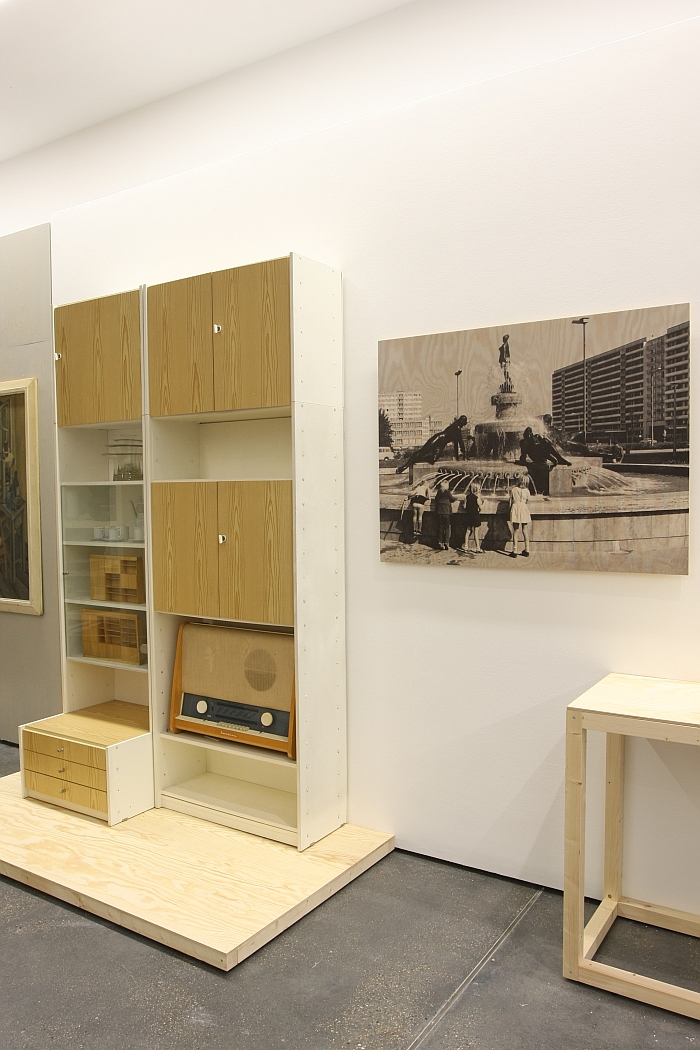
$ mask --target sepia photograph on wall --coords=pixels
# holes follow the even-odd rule
[[[39,515],[39,489],[37,380],[33,378],[0,383],[0,611],[40,615],[42,611],[41,538]]]
[[[387,340],[379,343],[379,438],[380,558],[388,562],[528,569],[564,569],[677,574],[688,572],[689,444],[689,305],[682,304]]]

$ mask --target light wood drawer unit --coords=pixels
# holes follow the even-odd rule
[[[120,701],[110,702],[46,719],[21,727],[20,752],[23,794],[102,819],[114,824],[154,806],[152,739],[146,707]]]
[[[25,770],[25,782],[28,793],[40,797],[44,796],[61,804],[66,802],[91,814],[107,818],[108,811],[107,800],[107,792],[98,790],[62,779],[46,775],[29,770]]]
[[[65,759],[70,762],[103,770],[106,770],[106,756],[104,748],[94,747],[69,739],[65,739],[39,732],[34,732],[26,728],[23,737],[23,750],[30,753],[36,753],[53,758]]]
[[[23,758],[25,771],[31,771],[36,774],[54,777],[76,784],[106,792],[107,786],[106,769],[99,768],[91,765],[85,765],[62,758],[54,758],[37,751],[28,749],[26,745],[26,733],[23,751]],[[106,765],[106,752],[102,752],[103,757]],[[51,738],[54,743],[57,738]]]

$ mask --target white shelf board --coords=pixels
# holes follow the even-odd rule
[[[61,482],[61,487],[94,487],[99,486],[103,487],[126,486],[143,486],[143,479],[136,479],[127,481],[122,480],[102,481],[75,481]]]
[[[150,417],[154,423],[164,422],[208,423],[291,417],[292,410],[291,405],[275,407],[263,408],[255,408],[175,415],[157,416]]]
[[[248,820],[296,832],[297,799],[295,794],[210,772],[205,772],[185,781],[162,790],[161,794],[166,798],[175,799],[209,809],[242,817]]]
[[[65,598],[66,604],[85,606],[110,609],[118,609],[128,611],[146,611],[147,607],[145,604],[138,604],[122,602],[122,603],[104,601],[87,598]]]
[[[219,617],[207,617],[194,613],[173,612],[156,608],[153,610],[158,616],[178,617],[184,620],[203,622],[209,624],[236,625],[246,629],[278,634],[294,635],[294,628],[288,625],[261,624],[254,621],[230,620]]]
[[[141,549],[145,549],[145,542],[127,541],[91,540],[63,540],[63,546],[99,547],[102,548],[111,547],[120,547]]]
[[[128,429],[133,430],[140,430],[142,423],[142,416],[137,419],[83,424],[61,425],[58,431],[74,431],[99,430],[107,432],[111,431]]]
[[[156,484],[165,483],[172,484],[181,483],[204,483],[209,482],[214,483],[231,481],[252,482],[269,482],[284,481],[289,482],[293,480],[291,476],[281,476],[277,477],[264,476],[266,477],[254,478],[247,477],[243,478],[213,478],[209,477],[203,478],[159,478]]]
[[[83,656],[77,656],[67,655],[66,660],[106,667],[114,669],[125,670],[144,673],[148,673],[148,663],[139,665],[116,661],[91,658],[87,658]]]
[[[167,742],[197,747],[229,754],[237,754],[246,758],[284,766],[288,768],[296,768],[296,762],[288,757],[283,753],[266,748],[243,744],[233,741],[225,741],[199,734],[183,732],[178,733],[162,732],[159,737]]]

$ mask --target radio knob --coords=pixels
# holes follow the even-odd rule
[[[205,714],[208,709],[208,705],[206,700],[200,699],[196,705],[196,709],[199,714]]]
[[[264,727],[268,727],[272,725],[273,721],[273,715],[269,712],[264,712],[261,716],[261,722]]]

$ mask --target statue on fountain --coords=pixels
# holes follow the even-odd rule
[[[397,474],[402,473],[411,466],[417,463],[427,463],[433,466],[448,444],[453,443],[455,460],[466,457],[464,438],[462,432],[468,421],[466,416],[462,415],[451,424],[436,434],[432,435],[424,445],[410,456],[406,462],[396,469]]]
[[[520,444],[521,452],[519,462],[528,466],[528,471],[538,492],[545,495],[549,495],[549,475],[551,467],[560,466],[571,466],[570,461],[566,460],[546,437],[535,434],[529,425],[524,431]]]
[[[506,332],[503,337],[502,343],[499,349],[499,365],[503,371],[504,379],[500,389],[504,393],[513,393],[514,389],[510,375],[510,357],[509,336]]]

